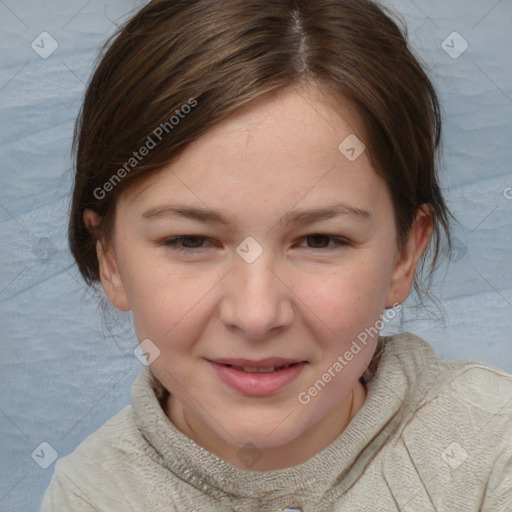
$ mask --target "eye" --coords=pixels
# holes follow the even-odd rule
[[[170,248],[174,251],[181,252],[197,252],[198,249],[203,249],[207,248],[203,244],[207,239],[207,237],[199,235],[183,235],[176,237],[170,238],[163,241],[162,245]],[[308,242],[313,241],[313,247],[309,247],[310,249],[325,250],[325,249],[330,250],[350,245],[349,241],[341,237],[337,237],[323,234],[310,234],[301,238]],[[330,241],[332,241],[332,245],[328,246]]]
[[[311,242],[313,239],[313,245],[312,249],[325,249],[330,250],[346,246],[351,244],[348,240],[341,237],[337,237],[324,234],[311,234],[303,237],[305,241]],[[329,247],[329,241],[333,241],[333,245]],[[327,247],[323,242],[322,244],[322,240],[327,243]],[[317,245],[321,245],[323,247],[318,247]]]
[[[202,249],[201,242],[206,240],[206,237],[198,235],[184,235],[182,236],[176,237],[164,240],[163,243],[164,246],[169,247],[173,250],[178,251],[193,251],[198,249]],[[181,245],[186,242],[185,246]]]

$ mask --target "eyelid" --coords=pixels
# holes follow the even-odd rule
[[[353,244],[350,240],[343,236],[326,234],[326,233],[317,232],[305,235],[299,238],[301,241],[311,237],[324,237],[329,239],[333,243],[329,246],[320,248],[306,247],[308,249],[315,251],[322,251],[324,252],[341,248]],[[200,250],[206,249],[208,247],[182,247],[176,244],[178,244],[185,239],[194,238],[204,239],[205,241],[212,240],[205,235],[189,234],[191,235],[183,235],[167,238],[162,241],[161,245],[171,248],[171,250],[178,252],[197,252]]]
[[[183,241],[183,239],[194,238],[209,240],[209,238],[204,235],[181,235],[179,236],[167,238],[162,241],[162,245],[169,247],[173,250],[180,252],[196,252],[200,249],[204,249],[204,247],[191,248],[187,247],[181,247],[177,245],[181,241]]]
[[[331,246],[328,246],[324,248],[319,248],[307,247],[307,249],[315,250],[320,251],[327,251],[342,248],[346,246],[351,245],[351,241],[345,237],[341,236],[325,234],[326,233],[313,233],[308,235],[304,235],[301,239],[305,239],[309,237],[316,236],[324,237],[328,238],[333,242]]]

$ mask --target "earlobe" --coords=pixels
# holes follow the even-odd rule
[[[409,232],[407,241],[400,254],[395,262],[385,307],[390,308],[397,304],[405,301],[409,294],[413,283],[417,265],[422,255],[428,247],[433,226],[432,217],[429,207],[424,204],[420,209],[414,223]]]
[[[123,311],[129,311],[131,308],[127,298],[121,275],[116,260],[115,255],[111,252],[105,253],[104,251],[102,242],[98,239],[96,246],[99,264],[99,270],[101,282],[106,295],[115,307]]]
[[[102,241],[97,239],[96,246],[96,251],[99,264],[99,272],[102,286],[111,303],[117,308],[123,311],[127,311],[131,309],[126,294],[115,256],[114,251],[105,252]],[[99,225],[101,220],[97,213],[86,208],[83,215],[83,219],[87,229],[91,231]]]

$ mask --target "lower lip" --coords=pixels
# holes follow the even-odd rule
[[[241,393],[252,396],[264,396],[271,395],[279,391],[296,378],[297,378],[306,364],[305,362],[300,363],[281,370],[267,373],[258,373],[256,372],[250,373],[238,370],[212,361],[208,361],[223,382],[232,388]]]

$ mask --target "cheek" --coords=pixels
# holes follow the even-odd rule
[[[222,300],[224,267],[222,269],[199,265],[171,264],[161,249],[137,247],[134,243],[131,250],[123,252],[123,281],[128,294],[139,340],[150,338],[163,348],[171,345],[178,351],[203,327],[200,319],[214,313],[213,309],[219,306],[218,301]],[[288,293],[290,302],[295,302],[301,316],[309,318],[310,327],[315,322],[315,331],[324,330],[326,340],[334,335],[346,340],[356,335],[364,328],[374,323],[382,312],[387,290],[386,283],[389,273],[389,263],[382,251],[374,247],[356,250],[340,256],[339,263],[311,265],[278,269],[291,292],[279,287],[284,295]]]
[[[139,247],[135,243],[130,248],[126,244],[119,252],[119,264],[122,275],[123,285],[129,300],[138,336],[140,340],[147,338],[160,337],[174,325],[183,314],[186,306],[183,300],[177,300],[185,290],[178,277],[169,273],[170,266],[163,265],[155,256],[159,249]],[[176,292],[177,289],[181,290],[181,294]]]
[[[375,253],[362,251],[354,254],[333,271],[296,277],[297,282],[294,290],[296,294],[323,324],[327,334],[339,335],[343,338],[357,334],[357,331],[374,323],[382,313],[387,295],[387,287],[389,280],[389,265],[385,258],[379,258]]]
[[[133,288],[134,296],[132,303],[132,312],[139,339],[146,338],[154,339],[160,347],[172,343],[175,349],[179,349],[180,340],[185,340],[184,330],[189,337],[194,328],[190,326],[190,319],[196,317],[202,311],[201,298],[204,294],[196,287],[195,289],[176,280],[161,281],[153,284],[149,281],[135,283]]]
[[[144,255],[133,252],[126,266],[129,276],[127,290],[137,333],[140,340],[148,338],[154,341],[164,354],[170,347],[177,353],[186,348],[192,339],[200,335],[201,323],[199,319],[212,313],[209,298],[215,294],[209,295],[219,283],[220,277],[216,271],[201,271],[192,265],[188,268],[184,265],[172,265],[160,256],[151,261],[147,251]]]

